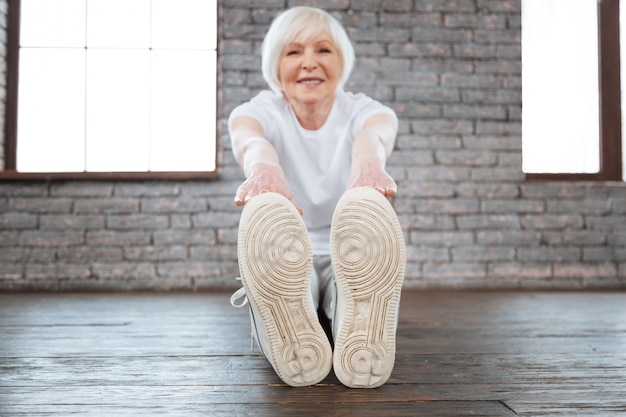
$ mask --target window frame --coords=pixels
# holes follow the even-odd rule
[[[525,173],[525,179],[532,181],[537,180],[542,181],[559,180],[578,181],[618,181],[623,182],[622,161],[622,146],[620,70],[620,37],[619,6],[620,0],[599,0],[598,5],[598,42],[600,110],[600,169],[598,173]]]
[[[216,126],[214,143],[215,151],[216,167],[214,171],[158,171],[108,172],[23,172],[17,171],[17,132],[18,110],[19,63],[20,41],[21,0],[8,1],[7,22],[7,50],[6,54],[7,74],[4,138],[4,168],[0,170],[0,180],[43,180],[47,181],[56,180],[199,180],[218,179],[219,157],[218,127]],[[218,0],[217,5],[217,29],[219,35],[220,9],[220,4]],[[219,91],[216,91],[215,116],[217,120]],[[219,78],[219,54],[218,52],[216,74],[216,78]],[[220,88],[218,83],[216,89]]]

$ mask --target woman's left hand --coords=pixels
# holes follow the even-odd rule
[[[395,196],[397,189],[396,181],[388,174],[384,168],[380,166],[380,161],[364,160],[366,161],[354,161],[350,178],[348,182],[348,189],[359,187],[371,187],[388,197]]]

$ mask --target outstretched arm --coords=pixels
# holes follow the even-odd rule
[[[351,175],[348,184],[348,188],[367,186],[374,188],[386,196],[394,196],[397,191],[397,186],[394,180],[385,170],[386,161],[393,149],[398,128],[396,118],[386,114],[379,114],[371,117],[366,121],[362,130],[354,141],[352,149],[352,156]]]
[[[234,154],[237,161],[243,169],[246,179],[238,188],[235,197],[235,204],[242,206],[253,197],[264,192],[275,192],[281,194],[287,198],[297,207],[294,195],[289,188],[285,180],[284,173],[280,166],[277,154],[271,143],[265,138],[262,126],[254,119],[250,117],[238,117],[230,122],[229,130]]]

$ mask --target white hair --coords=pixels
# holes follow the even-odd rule
[[[286,45],[298,38],[310,39],[323,33],[327,33],[338,50],[342,67],[337,90],[341,90],[347,81],[353,69],[355,56],[353,47],[345,30],[338,20],[326,12],[318,8],[303,6],[298,6],[287,10],[275,18],[263,41],[262,52],[262,75],[274,92],[280,93],[282,89],[278,76],[279,61]]]

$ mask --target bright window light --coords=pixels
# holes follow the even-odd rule
[[[523,115],[523,171],[527,173],[596,173],[600,170],[598,54],[597,0],[522,0]]]
[[[160,171],[214,171],[216,156],[216,98],[217,8],[214,0],[21,0],[20,68],[18,110],[17,168],[19,172],[137,172]]]

